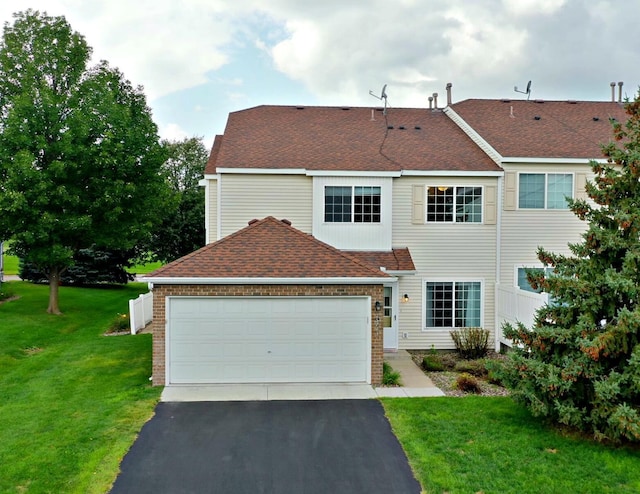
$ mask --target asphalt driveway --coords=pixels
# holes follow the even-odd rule
[[[328,401],[271,401],[235,402],[160,403],[153,418],[144,426],[138,438],[122,462],[121,472],[112,489],[111,494],[128,493],[200,493],[247,494],[268,493],[325,494],[330,493],[407,494],[420,492],[420,487],[409,467],[404,453],[392,432],[381,404],[375,400],[332,400]]]

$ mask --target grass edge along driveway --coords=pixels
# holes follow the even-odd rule
[[[542,494],[579,493],[583,494],[622,493],[640,493],[640,450],[639,446],[613,447],[601,444],[549,427],[531,416],[527,410],[505,397],[423,398],[382,399],[389,420],[425,493]]]
[[[151,336],[147,334],[132,336],[103,336],[104,331],[117,316],[128,311],[128,300],[147,290],[145,284],[133,284],[116,288],[80,288],[60,287],[61,317],[46,314],[49,287],[21,282],[9,282],[10,290],[21,298],[0,305],[0,424],[0,492],[39,493],[43,492],[106,493],[118,473],[120,461],[130,447],[143,424],[151,417],[161,389],[151,387],[148,379],[151,374]]]

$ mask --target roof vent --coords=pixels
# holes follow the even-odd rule
[[[576,100],[567,100],[568,105],[569,104],[573,104],[574,105],[578,103]]]
[[[599,117],[595,116],[591,118],[593,119],[592,120],[595,122],[599,121],[600,119]]]
[[[259,221],[258,219],[253,219],[249,221],[248,224],[249,225],[251,225]]]
[[[406,127],[401,125],[402,126],[397,127],[401,130],[405,130]]]
[[[504,103],[508,103],[512,101],[509,99],[502,99],[501,102]]]
[[[306,107],[298,106],[297,105],[296,110],[304,110],[305,108]]]
[[[389,125],[388,124],[387,129],[391,130],[395,128],[394,127],[393,125]]]
[[[281,222],[289,226],[291,226],[291,224],[292,224],[290,220],[286,219],[281,219]]]
[[[348,107],[342,107],[341,109],[344,111],[348,111],[352,108]]]
[[[421,127],[418,125],[417,125],[413,127],[415,128],[413,129],[417,130],[421,130]]]
[[[534,120],[540,120],[541,118],[540,116],[536,115],[535,117],[534,115]]]
[[[535,102],[533,103],[543,104],[544,102],[545,101],[541,99],[537,99],[533,101]]]

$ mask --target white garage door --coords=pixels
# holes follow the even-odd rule
[[[369,382],[370,344],[369,299],[364,297],[345,298],[323,297],[265,297],[229,298],[207,297],[170,297],[167,301],[168,328],[167,333],[167,381],[171,384],[203,383],[324,382]]]

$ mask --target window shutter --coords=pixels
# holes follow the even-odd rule
[[[412,224],[425,224],[425,190],[424,185],[412,185]]]
[[[505,175],[504,207],[504,210],[516,210],[517,190],[517,172],[506,172]]]
[[[575,189],[574,194],[576,199],[587,199],[587,195],[585,187],[586,185],[586,173],[575,173]]]
[[[484,191],[485,196],[484,203],[484,224],[496,224],[497,211],[496,196],[496,186],[485,186]]]

